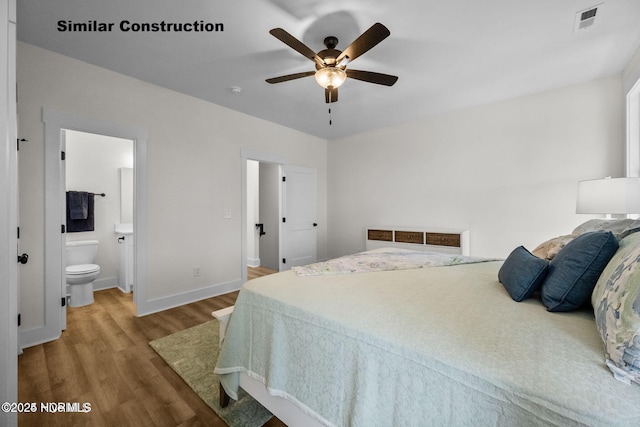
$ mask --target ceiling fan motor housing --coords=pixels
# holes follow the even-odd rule
[[[328,66],[334,66],[336,62],[336,58],[343,52],[333,48],[329,48],[319,52],[317,54],[324,62]],[[322,66],[316,63],[316,69],[322,68]]]

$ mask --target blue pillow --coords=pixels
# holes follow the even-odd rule
[[[498,274],[498,278],[514,301],[520,302],[531,297],[534,292],[539,289],[547,273],[549,262],[545,259],[540,258],[531,254],[525,247],[519,246],[511,252],[500,269]]]
[[[618,242],[613,232],[597,231],[582,234],[567,244],[555,257],[550,263],[548,273],[542,285],[541,297],[544,304],[550,312],[565,311],[570,311],[580,307],[590,300],[595,285],[604,269],[619,247]]]

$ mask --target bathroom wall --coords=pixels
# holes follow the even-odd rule
[[[94,283],[94,290],[108,288],[117,286],[118,266],[118,248],[117,237],[114,233],[114,224],[121,222],[120,173],[120,168],[133,168],[133,141],[129,140],[74,131],[66,131],[66,191],[85,191],[97,193],[105,193],[105,197],[95,196],[94,209],[94,231],[67,233],[67,241],[92,239],[99,240],[98,254],[96,262],[101,268],[100,276]]]

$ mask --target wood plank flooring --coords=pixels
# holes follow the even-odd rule
[[[247,269],[248,273],[247,275],[249,280],[271,274],[276,273],[278,272],[264,267],[258,266],[260,267],[250,267]]]
[[[223,427],[227,426],[157,354],[148,344],[148,342],[211,320],[211,312],[235,304],[237,292],[219,296],[143,317],[135,317],[131,294],[123,294],[117,288],[95,292],[95,303],[87,307],[68,308],[67,329],[58,340],[25,349],[18,359],[18,391],[19,403],[36,402],[39,408],[41,402],[87,402],[91,404],[90,413],[20,413],[18,419],[19,427],[42,426],[202,426]],[[285,426],[282,422],[274,418],[266,426]]]

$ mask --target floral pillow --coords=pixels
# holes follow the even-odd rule
[[[634,233],[623,239],[620,243],[620,247],[603,272],[598,281],[592,295],[592,302],[594,309],[597,327],[604,345],[607,364],[615,378],[628,384],[640,385],[640,233]]]
[[[532,254],[540,258],[548,260],[552,260],[558,253],[564,247],[577,236],[573,235],[565,235],[561,236],[555,237],[544,242],[537,246],[532,252]]]
[[[620,240],[633,233],[640,231],[640,220],[626,219],[593,219],[585,222],[574,229],[572,233],[575,236],[583,234],[587,232],[600,231],[611,231]]]
[[[540,258],[551,261],[558,253],[563,248],[571,241],[578,236],[589,232],[598,231],[610,231],[620,240],[629,235],[640,231],[640,220],[626,219],[592,219],[585,222],[574,229],[571,234],[555,237],[544,242],[537,246],[531,253]]]

